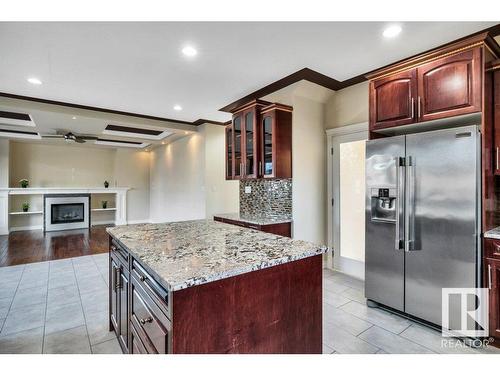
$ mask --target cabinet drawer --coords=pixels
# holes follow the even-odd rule
[[[145,346],[151,346],[152,350],[149,352],[163,354],[168,352],[168,343],[170,338],[171,324],[167,317],[140,285],[138,280],[132,277],[132,295],[131,297],[132,309],[131,317],[132,323],[135,327],[136,332],[141,339]]]
[[[126,250],[122,247],[114,240],[112,240],[111,243],[110,247],[110,251],[112,255],[116,255],[119,259],[120,261],[124,262],[125,265],[128,265],[128,251]]]
[[[491,258],[500,259],[500,240],[492,239],[484,239],[484,257],[489,258]]]
[[[164,311],[166,315],[170,318],[169,303],[169,295],[168,291],[152,278],[148,272],[134,259],[132,262],[132,273],[141,287],[147,292],[150,296]]]
[[[148,351],[145,346],[141,340],[133,322],[131,322],[130,327],[130,338],[131,342],[130,347],[130,354],[148,354]]]

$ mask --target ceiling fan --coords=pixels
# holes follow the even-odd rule
[[[69,131],[63,130],[58,130],[57,129],[56,134],[48,134],[42,135],[42,138],[51,139],[63,139],[67,142],[85,143],[86,141],[91,140],[97,140],[98,138],[97,136],[85,134],[77,134]]]

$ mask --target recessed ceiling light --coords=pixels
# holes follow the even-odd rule
[[[194,47],[190,46],[185,46],[182,50],[182,52],[185,56],[192,57],[196,55],[197,55],[197,51]]]
[[[35,85],[41,85],[42,83],[42,81],[37,78],[33,77],[31,77],[27,79],[28,82]]]
[[[177,111],[181,111],[182,109],[183,108],[179,105],[176,105],[172,108]]]
[[[76,120],[76,116],[74,116],[73,115],[72,120]]]
[[[185,131],[186,136],[188,134],[190,133],[187,131]]]
[[[392,25],[388,27],[383,31],[383,36],[387,38],[392,38],[398,35],[402,30],[402,28],[398,25]]]

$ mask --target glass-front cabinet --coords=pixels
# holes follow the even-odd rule
[[[226,180],[230,180],[233,179],[233,152],[232,123],[231,125],[227,125],[225,129],[226,159],[225,168],[226,172]]]
[[[232,124],[226,127],[225,132],[226,147],[225,151],[226,165],[226,179],[287,178],[291,178],[291,155],[292,107],[260,101],[255,101],[234,111]]]
[[[258,171],[257,166],[259,161],[258,148],[257,119],[256,107],[251,108],[251,109],[244,111],[243,115],[244,121],[244,146],[245,144],[244,153],[244,162],[243,160],[244,176],[246,178],[256,178],[258,175]]]
[[[242,115],[236,115],[233,120],[233,165],[234,163],[233,172],[233,179],[240,179],[243,175],[243,155],[244,145],[243,141],[244,139],[244,135],[242,131]]]
[[[274,173],[274,169],[273,167],[274,163],[273,158],[274,153],[273,150],[273,118],[272,114],[268,113],[262,116],[262,143],[263,147],[262,152],[262,165],[260,169],[260,172],[263,177],[272,177]]]

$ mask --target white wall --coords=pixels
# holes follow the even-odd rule
[[[93,148],[85,147],[74,144],[56,144],[52,145],[12,141],[10,149],[10,187],[19,187],[19,180],[24,178],[29,179],[31,187],[102,187],[105,180],[113,182],[114,157],[116,150],[109,148]]]
[[[205,175],[204,164],[204,140],[202,134],[197,132],[171,143],[154,149],[151,153],[150,188],[150,219],[154,222],[180,221],[205,218],[205,196],[204,179]]]
[[[292,157],[293,188],[292,197],[293,219],[293,237],[299,239],[322,244],[326,243],[326,158],[325,151],[326,139],[324,131],[324,108],[322,103],[300,96],[293,96]]]
[[[200,133],[204,136],[205,142],[205,182],[206,202],[205,209],[207,218],[211,218],[214,214],[239,212],[239,181],[225,181],[225,131],[223,126],[208,124],[200,125]]]
[[[367,81],[335,92],[325,104],[325,128],[328,129],[359,123],[368,122],[369,90],[368,80]]]
[[[127,192],[127,220],[129,223],[140,222],[149,222],[150,190],[150,153],[143,151],[139,151],[131,149],[122,149],[116,149],[114,165],[114,181],[117,186],[128,187],[132,189]]]
[[[221,125],[205,124],[200,126],[198,132],[189,135],[170,144],[156,148],[151,153],[150,188],[150,209],[151,221],[156,222],[177,221],[210,218],[216,213],[237,212],[239,205],[238,194],[239,188],[238,181],[225,181],[224,136],[224,129]]]

